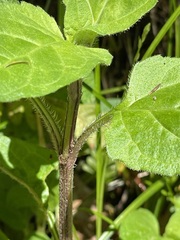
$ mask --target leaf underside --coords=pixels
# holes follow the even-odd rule
[[[112,57],[107,50],[99,49],[93,49],[75,45],[63,39],[63,37],[54,19],[52,18],[40,8],[24,2],[20,4],[11,3],[9,4],[0,4],[0,36],[1,40],[0,49],[0,77],[1,81],[0,96],[0,101],[4,102],[16,100],[25,97],[34,97],[46,95],[59,89],[60,88],[88,75],[97,64],[110,64]]]

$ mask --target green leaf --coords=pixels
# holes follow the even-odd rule
[[[27,239],[30,240],[50,240],[50,238],[45,234],[41,232],[37,232],[39,231],[36,232]]]
[[[112,57],[107,50],[99,49],[92,49],[76,45],[64,40],[62,35],[54,19],[52,18],[40,8],[24,2],[20,4],[0,4],[0,36],[1,40],[0,51],[0,81],[1,85],[0,92],[0,101],[4,102],[16,100],[25,97],[35,97],[42,96],[55,91],[62,87],[88,75],[97,64],[110,64]]]
[[[1,198],[0,205],[0,221],[7,225],[13,229],[20,231],[27,229],[28,229],[30,220],[33,216],[35,216],[38,211],[37,204],[26,189],[16,182],[14,181],[6,175],[1,172],[0,173],[0,194]]]
[[[130,168],[137,170],[142,170],[165,175],[172,175],[180,173],[180,102],[179,94],[180,90],[180,59],[176,58],[164,58],[160,56],[155,56],[135,65],[131,75],[128,93],[123,103],[118,105],[114,110],[114,116],[110,125],[106,130],[106,134],[107,150],[111,158],[121,160]]]
[[[57,158],[53,151],[36,146],[27,143],[16,139],[11,139],[4,136],[0,136],[0,170],[11,178],[17,182],[22,186],[30,193],[32,198],[35,200],[39,207],[43,209],[46,201],[48,200],[49,192],[47,185],[45,181],[50,172],[56,168],[57,162]],[[15,194],[16,190],[15,192],[10,194]]]
[[[17,0],[0,0],[0,3],[7,3],[5,4],[10,3],[19,3],[19,1]]]
[[[136,54],[134,58],[134,62],[137,62],[140,57],[140,52],[144,42],[146,40],[147,36],[150,31],[151,27],[151,24],[149,23],[144,27],[143,31],[142,36],[138,38],[138,48]]]
[[[52,213],[53,212],[57,209],[59,202],[59,172],[54,170],[54,171],[51,172],[48,176],[46,180],[47,185],[48,185],[49,190],[48,207],[48,211],[49,209]]]
[[[0,229],[0,239],[3,240],[9,240],[9,239]]]
[[[124,0],[118,1],[120,0],[63,0],[66,6],[65,23],[65,32],[66,36],[70,41],[80,43],[87,44],[91,44],[96,36],[99,35],[103,36],[105,35],[114,34],[126,30],[136,22],[157,3],[157,0],[148,0],[144,1],[138,0],[134,0],[130,1]]]
[[[164,236],[167,237],[172,238],[174,240],[180,240],[180,230],[179,225],[180,215],[180,211],[178,211],[174,213],[169,220],[168,224],[166,226],[165,232]]]
[[[120,228],[120,235],[122,239],[123,240],[147,240],[151,239],[154,240],[158,240],[162,239],[159,234],[159,226],[157,220],[153,214],[148,210],[144,209],[139,209],[132,212],[128,215],[122,223],[121,227]]]

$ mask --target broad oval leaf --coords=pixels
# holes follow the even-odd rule
[[[11,139],[5,136],[0,135],[0,170],[14,180],[27,189],[40,208],[43,208],[43,205],[47,200],[49,196],[49,190],[46,181],[47,176],[56,168],[57,164],[57,158],[55,154],[51,151],[47,149],[42,148],[17,139]]]
[[[101,36],[113,34],[126,30],[136,22],[157,3],[157,0],[145,0],[147,1],[135,0],[130,1],[124,0],[63,0],[66,6],[65,23],[65,32],[67,37],[71,41],[85,44],[92,43],[94,39],[97,35],[101,35]]]
[[[148,239],[158,240],[162,239],[162,238],[159,233],[159,225],[157,220],[153,214],[148,210],[146,209],[141,208],[139,209],[134,211],[129,214],[122,223],[120,227],[120,235],[122,240],[150,240]]]
[[[169,176],[180,173],[180,99],[179,95],[180,91],[180,59],[176,58],[164,58],[159,56],[155,56],[135,65],[131,75],[128,92],[126,98],[123,103],[118,105],[114,110],[114,116],[110,126],[106,131],[107,150],[111,158],[121,160],[130,168],[137,170],[143,170]]]
[[[6,102],[16,100],[25,97],[36,97],[45,95],[55,91],[62,87],[88,75],[97,64],[110,64],[112,57],[106,50],[100,49],[93,49],[75,45],[63,39],[62,35],[57,25],[53,19],[40,8],[24,2],[20,4],[11,3],[9,4],[0,4],[0,36],[1,40],[0,49],[0,81],[1,85],[0,92],[0,101]]]
[[[179,223],[180,215],[180,211],[178,211],[174,213],[170,218],[166,226],[165,231],[165,232],[164,236],[167,237],[168,237],[175,240],[180,240],[180,232]]]
[[[0,221],[7,225],[11,228],[20,231],[18,230],[26,229],[28,228],[28,224],[31,218],[37,213],[38,213],[38,209],[39,205],[34,201],[28,190],[21,185],[14,181],[7,175],[3,174],[5,173],[0,172],[0,193],[1,197],[0,206]],[[1,234],[0,235],[0,239],[2,239]],[[42,211],[39,212],[43,213]]]

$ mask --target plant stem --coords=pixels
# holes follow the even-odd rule
[[[180,16],[178,17],[177,18],[175,22],[175,55],[176,57],[180,57]]]
[[[101,178],[101,173],[102,169],[101,168],[102,162],[102,158],[101,139],[101,129],[97,132],[96,137],[96,152],[95,156],[97,164],[96,175],[96,202],[97,212],[100,213],[102,212],[103,204],[103,199],[102,201],[103,195],[103,188],[101,192],[100,186]],[[95,69],[95,88],[98,94],[101,90],[100,71],[100,67],[98,64]],[[98,239],[100,237],[102,229],[102,221],[100,217],[98,215],[96,218],[96,239]],[[96,116],[97,116],[101,113],[101,109],[100,102],[97,98],[96,101]]]
[[[50,112],[50,110],[44,98],[30,98],[29,100],[32,104],[34,108],[39,114],[39,115],[43,121],[49,133],[53,144],[57,154],[59,154],[61,151],[60,146],[61,148],[61,130],[56,122],[55,117],[54,117],[52,112]]]
[[[111,108],[112,106],[102,95],[95,90],[90,87],[89,85],[84,82],[83,81],[83,86],[96,97],[96,99],[100,101],[105,104],[108,108]]]
[[[72,216],[72,193],[73,173],[73,168],[68,165],[70,159],[66,158],[65,160],[62,156],[60,156],[59,161],[60,161],[59,166],[60,177],[59,182],[59,196],[60,194],[59,203],[59,239],[62,240],[71,240],[72,238],[72,223],[73,225]]]
[[[57,1],[58,7],[58,14],[57,18],[58,24],[62,33],[64,34],[64,22],[65,8],[65,4],[61,1],[63,0],[59,0]]]
[[[120,92],[128,89],[127,88],[125,85],[122,85],[122,86],[110,88],[102,90],[101,89],[101,93],[102,95],[115,93]]]
[[[103,156],[101,142],[101,129],[97,132],[96,145],[97,147],[96,152],[96,156],[95,154],[97,164],[96,175],[96,202],[97,212],[102,214],[103,208],[104,191],[105,177],[106,167],[107,163],[106,159],[103,159]],[[100,67],[98,64],[95,69],[95,89],[97,93],[101,96],[99,93],[100,93],[101,89],[101,80],[100,71]],[[102,218],[99,216],[97,216],[96,223],[96,239],[99,239],[100,236],[102,231]],[[98,116],[101,112],[101,107],[99,99],[97,99],[96,102],[96,116]]]
[[[36,113],[37,130],[38,134],[39,145],[43,147],[46,147],[46,143],[44,135],[44,130],[43,132],[44,129],[43,128],[41,119],[38,113]]]
[[[75,82],[74,82],[67,87],[68,97],[68,103],[66,113],[66,117],[65,122],[63,139],[62,146],[62,154],[64,158],[68,158],[70,151],[71,150],[72,150],[74,143],[74,134],[76,125],[76,121],[78,112],[79,105],[81,97],[82,82],[83,81],[79,80]]]
[[[101,127],[110,122],[114,114],[114,110],[112,108],[112,110],[108,112],[102,116],[96,119],[92,124],[88,126],[85,130],[79,137],[76,141],[74,145],[73,151],[70,153],[71,159],[76,159],[78,155],[79,152],[86,141],[91,134],[95,132]],[[70,163],[74,165],[76,163],[74,162]]]
[[[169,30],[168,32],[168,36],[167,49],[167,56],[171,57],[173,53],[173,44],[174,30],[174,26],[172,25]],[[171,2],[170,0],[169,7],[169,13],[171,16],[174,11],[175,8],[176,10],[176,0],[172,0]]]
[[[47,0],[44,8],[45,11],[48,12],[51,2],[51,0]]]
[[[145,53],[142,59],[143,60],[144,60],[152,55],[152,54],[157,46],[165,35],[172,25],[180,15],[180,5],[171,16],[161,29],[149,47]]]
[[[60,240],[71,240],[72,238],[72,194],[73,178],[74,164],[76,160],[77,156],[74,159],[74,155],[69,154],[73,152],[74,142],[74,135],[78,110],[79,105],[81,96],[82,80],[77,80],[79,81],[74,82],[67,87],[68,98],[68,102],[66,112],[66,116],[64,128],[64,132],[62,146],[62,152],[59,157],[59,173],[60,171],[59,188],[60,199],[59,206],[59,222],[60,236]]]
[[[47,218],[50,229],[54,240],[58,240],[59,239],[58,232],[56,226],[54,215],[52,212],[48,211],[47,212]]]

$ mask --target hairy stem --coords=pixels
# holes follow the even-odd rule
[[[74,164],[76,160],[69,156],[73,152],[74,142],[74,135],[78,110],[79,105],[81,96],[82,81],[80,80],[75,82],[74,82],[67,87],[68,99],[68,103],[66,111],[66,118],[64,128],[64,132],[62,146],[62,152],[59,157],[59,170],[60,174],[59,189],[60,196],[59,215],[60,240],[72,240],[72,190],[73,178]],[[72,157],[77,157],[76,155]]]
[[[61,131],[57,123],[56,122],[55,117],[53,117],[53,115],[48,109],[48,107],[46,103],[44,98],[31,98],[29,99],[32,104],[34,108],[39,114],[39,115],[43,121],[46,127],[48,132],[49,132],[52,142],[57,153],[59,155],[61,151],[60,146],[61,148]]]
[[[64,158],[68,158],[69,152],[71,148],[72,150],[74,139],[74,135],[78,110],[81,97],[82,82],[81,80],[77,80],[79,81],[74,82],[67,87],[68,97],[68,103],[66,113],[66,117],[65,122],[63,139],[62,148],[62,154]]]
[[[64,159],[62,155],[61,155],[59,159],[60,162],[59,167],[60,176],[59,185],[60,200],[59,207],[59,228],[60,240],[71,240],[72,238],[72,227],[73,223],[72,216],[72,192],[73,176],[73,172],[74,170],[71,166],[70,168],[68,162],[69,164],[70,159]],[[64,163],[62,162],[67,161]]]
[[[85,130],[79,137],[76,141],[74,145],[73,150],[70,154],[69,156],[73,161],[71,163],[73,167],[78,156],[79,152],[86,141],[91,134],[95,132],[100,128],[106,124],[110,122],[114,114],[114,110],[112,110],[102,116],[98,118],[90,125]]]

